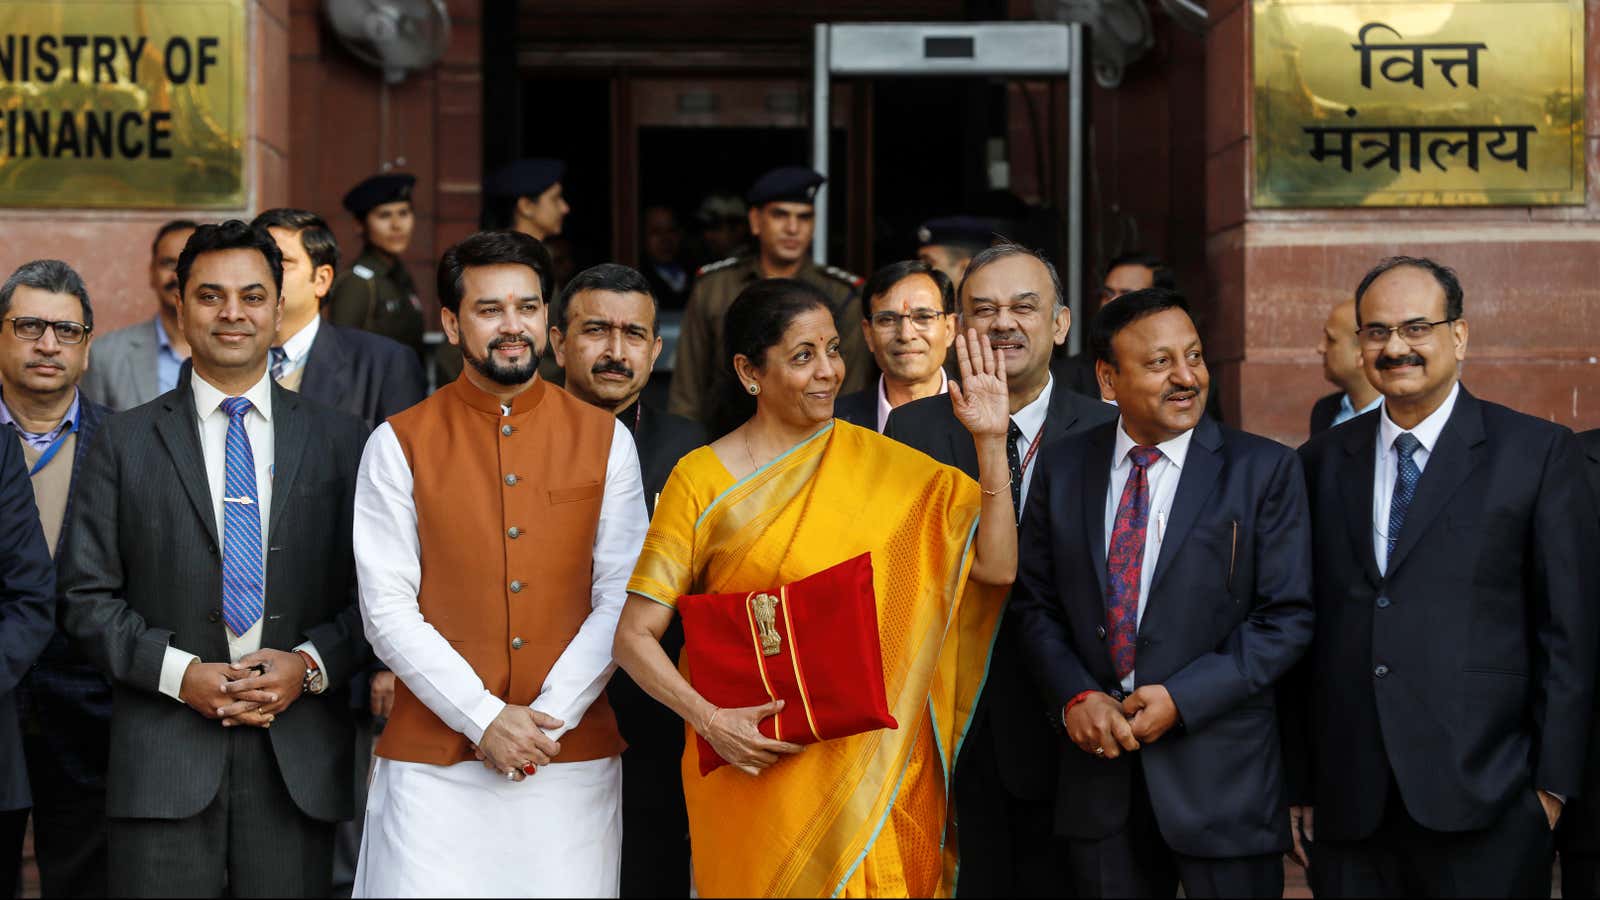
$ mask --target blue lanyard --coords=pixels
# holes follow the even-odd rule
[[[78,429],[78,422],[76,417],[68,430],[57,437],[36,461],[31,468],[29,474],[30,478],[42,470],[53,458],[58,452],[68,437],[76,433]]]

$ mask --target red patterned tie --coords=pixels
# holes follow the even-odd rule
[[[1106,615],[1108,644],[1118,680],[1125,678],[1134,669],[1138,603],[1150,502],[1147,471],[1161,456],[1161,450],[1151,446],[1136,446],[1129,452],[1132,468],[1120,499],[1107,556],[1108,588]]]

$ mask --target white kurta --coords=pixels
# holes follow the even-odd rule
[[[621,758],[553,764],[516,783],[474,761],[445,766],[378,759],[370,789],[362,845],[353,894],[357,897],[461,896],[617,896],[619,884],[621,832]],[[506,704],[488,691],[474,670],[419,612],[420,554],[412,473],[395,433],[384,423],[369,438],[358,475],[353,535],[365,631],[377,655],[433,713],[475,744]],[[593,554],[592,611],[548,675],[531,707],[565,722],[564,728],[547,732],[556,739],[578,724],[615,669],[610,653],[615,629],[648,524],[637,454],[630,434],[619,422],[612,443]]]

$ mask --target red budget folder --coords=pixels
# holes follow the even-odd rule
[[[700,694],[721,709],[760,706],[779,699],[787,702],[782,712],[759,722],[759,731],[768,737],[797,744],[808,744],[898,726],[887,706],[870,553],[866,553],[787,585],[744,593],[684,595],[676,606],[683,619],[691,683]],[[726,764],[705,739],[697,736],[702,776]]]

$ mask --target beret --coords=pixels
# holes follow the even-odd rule
[[[817,188],[826,181],[825,177],[810,168],[802,166],[784,166],[772,170],[759,177],[746,193],[746,201],[752,208],[775,202],[813,203]]]
[[[415,176],[404,173],[389,173],[372,176],[359,183],[344,195],[342,202],[345,209],[358,219],[362,218],[375,207],[389,202],[409,201],[416,181]]]

